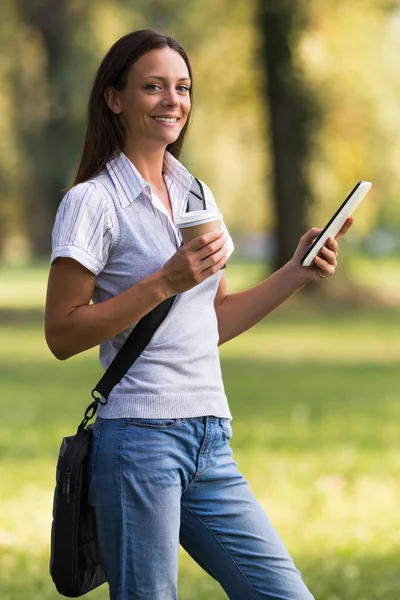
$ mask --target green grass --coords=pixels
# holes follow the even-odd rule
[[[322,313],[296,312],[281,309],[260,325],[221,348],[224,381],[234,418],[232,446],[236,460],[285,542],[317,600],[397,600],[400,596],[400,519],[397,512],[400,495],[398,436],[400,413],[398,361],[400,355],[399,314],[389,309]],[[90,388],[100,375],[96,349],[62,363],[53,359],[44,342],[40,299],[44,295],[45,271],[21,270],[7,285],[2,278],[6,301],[0,307],[0,404],[1,509],[0,514],[0,597],[5,600],[55,600],[59,597],[48,575],[49,535],[56,457],[61,437],[73,431],[90,399]],[[179,580],[180,600],[221,600],[227,596],[182,550]],[[107,600],[107,589],[104,585],[86,598]],[[243,286],[240,267],[236,268],[230,290]],[[246,284],[257,277],[259,266],[245,269]],[[23,299],[17,306],[16,296]]]

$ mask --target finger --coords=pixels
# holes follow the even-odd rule
[[[354,218],[353,217],[349,217],[344,224],[338,233],[335,237],[337,239],[338,239],[344,235],[346,234],[353,224],[354,220]]]
[[[325,261],[331,265],[336,266],[337,264],[336,253],[325,246],[324,245],[321,249],[319,254],[321,258],[323,258]]]
[[[316,237],[321,233],[322,229],[320,228],[313,227],[302,236],[302,241],[307,244],[311,244]]]
[[[203,259],[200,263],[200,267],[202,272],[207,269],[211,267],[221,260],[221,259],[225,258],[227,254],[227,249],[224,247],[220,247],[217,251]]]
[[[331,237],[329,237],[326,242],[325,245],[325,246],[331,250],[336,254],[338,253],[338,244],[335,238]]]
[[[209,276],[216,273],[224,266],[227,261],[228,257],[228,253],[227,252],[223,254],[223,256],[219,260],[201,272],[202,276],[208,277]]]
[[[227,239],[228,239],[226,235],[223,236],[203,246],[198,250],[193,251],[197,259],[202,260],[213,254],[225,246]]]
[[[331,276],[335,273],[335,266],[328,264],[324,259],[319,256],[316,256],[314,260],[315,264],[318,268],[320,277],[323,278]]]
[[[211,242],[215,241],[225,235],[225,233],[222,229],[218,231],[214,231],[203,234],[193,239],[185,245],[188,249],[196,251],[200,249],[205,246]]]

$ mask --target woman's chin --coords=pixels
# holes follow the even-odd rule
[[[178,139],[180,133],[179,131],[178,135],[174,134],[175,135],[165,135],[160,137],[162,137],[162,141],[164,145],[169,145],[173,143]]]

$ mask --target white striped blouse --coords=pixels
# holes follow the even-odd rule
[[[101,302],[120,293],[162,267],[181,245],[181,236],[174,223],[185,209],[193,177],[173,156],[166,151],[164,161],[164,177],[170,196],[174,221],[170,217],[162,202],[155,196],[148,183],[123,153],[110,160],[103,171],[89,181],[76,185],[64,196],[57,213],[52,236],[53,249],[50,261],[62,256],[76,260],[96,276],[93,302]],[[178,295],[167,317],[156,332],[146,349],[111,393],[107,404],[100,407],[98,414],[104,418],[134,417],[149,418],[181,418],[210,415],[231,418],[222,380],[218,350],[218,332],[214,300],[221,276],[219,272],[187,292]],[[100,346],[100,359],[102,366],[106,369],[136,323]],[[216,208],[216,202],[209,188],[203,183],[207,208]],[[234,246],[225,225],[223,226],[228,235],[228,254],[232,253]]]

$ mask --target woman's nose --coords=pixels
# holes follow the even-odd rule
[[[165,97],[162,102],[163,106],[175,106],[179,105],[179,97],[177,91],[174,89],[167,89]]]

